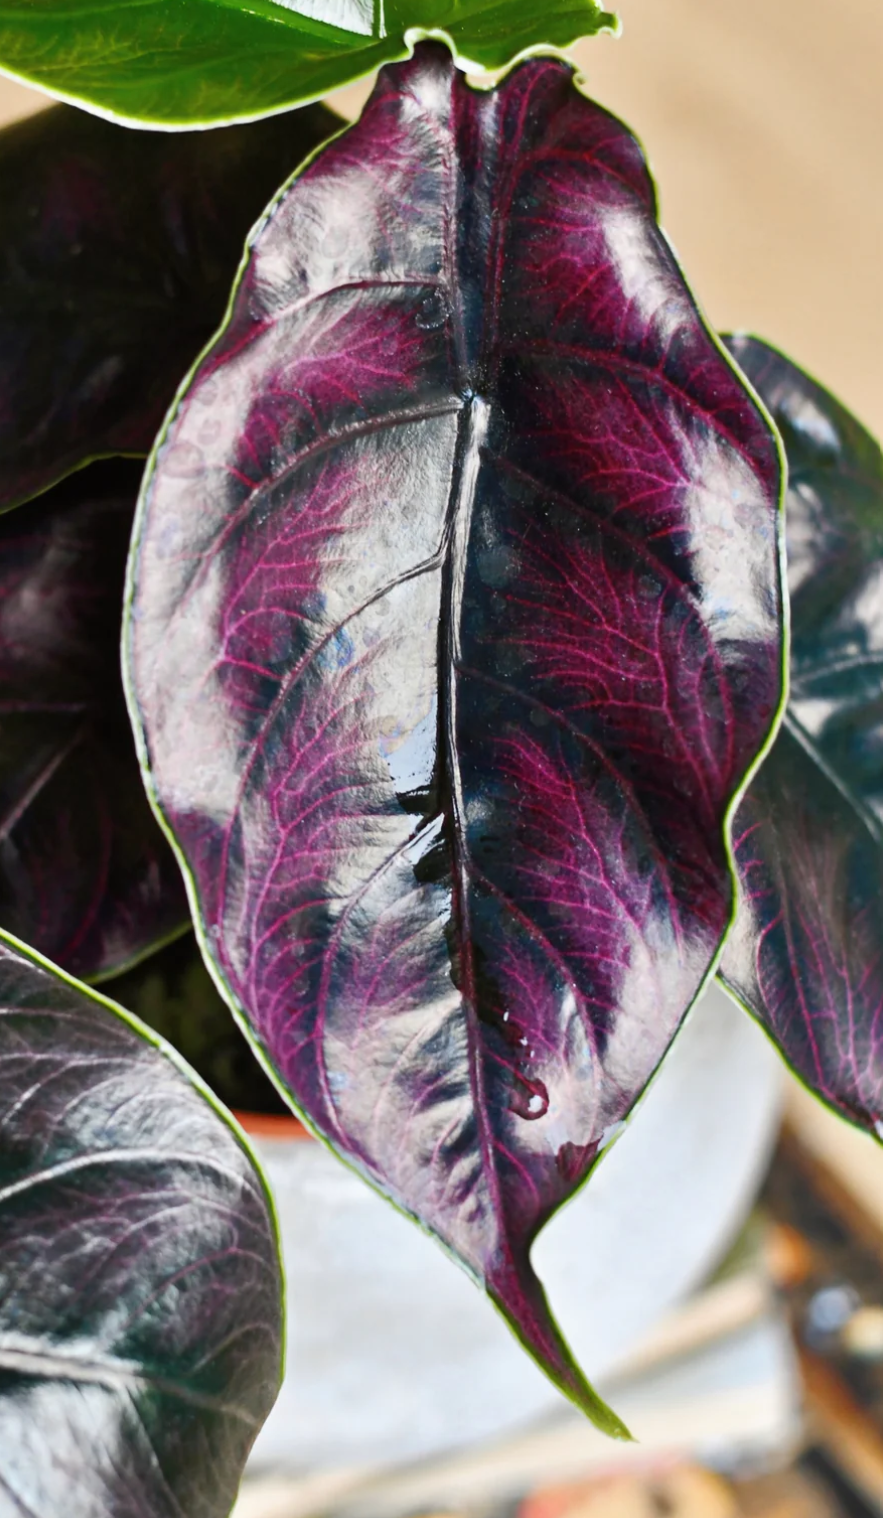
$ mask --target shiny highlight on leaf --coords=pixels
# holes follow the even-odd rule
[[[424,46],[410,64],[383,71],[360,122],[324,149],[278,197],[253,242],[227,325],[195,373],[158,445],[144,488],[133,557],[127,655],[131,705],[149,785],[189,875],[206,952],[219,980],[293,1104],[340,1155],[436,1236],[486,1290],[550,1377],[609,1432],[624,1432],[575,1367],[529,1261],[536,1232],[586,1178],[613,1129],[634,1107],[711,970],[731,914],[732,884],[725,832],[727,814],[777,715],[782,680],[778,450],[766,419],[701,319],[656,220],[654,192],[638,145],[622,125],[578,92],[568,67],[550,59],[525,63],[492,92],[471,90],[440,47]]]

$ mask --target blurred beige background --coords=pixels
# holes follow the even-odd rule
[[[592,94],[627,120],[643,139],[659,182],[663,218],[696,292],[712,320],[721,328],[749,328],[779,344],[842,396],[878,434],[883,433],[883,0],[619,0],[625,33],[619,40],[603,37],[580,45],[575,52]],[[40,105],[40,96],[0,79],[0,120],[19,117]],[[354,86],[334,101],[352,114],[366,91]]]

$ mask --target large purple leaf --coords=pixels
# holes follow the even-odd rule
[[[289,186],[255,239],[230,320],[174,412],[145,484],[133,568],[128,670],[149,782],[189,869],[207,954],[300,1112],[353,1164],[435,1234],[487,1290],[549,1375],[611,1430],[619,1426],[583,1381],[556,1329],[528,1257],[536,1231],[581,1182],[649,1080],[712,965],[732,909],[724,817],[778,710],[781,656],[776,444],[759,411],[700,318],[655,219],[654,193],[638,146],[622,125],[578,94],[567,66],[547,59],[522,65],[493,93],[472,91],[440,48],[423,47],[411,64],[385,70],[359,124],[330,146]]]
[[[123,452],[146,454],[179,382],[223,316],[247,232],[278,185],[314,147],[342,125],[330,111],[318,104],[277,119],[210,133],[177,134],[132,132],[63,105],[0,132],[0,510],[37,493],[89,458]]]
[[[79,977],[93,980],[121,969],[187,925],[189,915],[179,867],[152,814],[142,784],[120,679],[119,644],[126,557],[142,467],[128,460],[91,465],[40,498],[0,517],[0,924]]]
[[[18,1518],[225,1518],[232,1504],[248,1450],[277,1393],[281,1374],[282,1284],[272,1206],[242,1137],[178,1066],[124,1015],[0,935],[0,1512]]]
[[[799,1076],[841,1114],[883,1136],[883,455],[879,445],[841,404],[786,358],[755,338],[730,339],[733,353],[768,405],[783,436],[789,467],[786,520],[792,617],[791,686],[785,724],[738,812],[733,830],[742,895],[736,926],[723,954],[721,977],[769,1031]]]

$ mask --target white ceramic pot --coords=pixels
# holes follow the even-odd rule
[[[558,1405],[558,1396],[480,1293],[428,1237],[394,1210],[315,1142],[255,1138],[277,1198],[288,1290],[287,1374],[280,1396],[252,1455],[252,1468],[298,1470],[407,1460],[500,1434]],[[695,1009],[635,1117],[588,1185],[549,1225],[535,1246],[534,1259],[562,1328],[591,1380],[603,1379],[660,1316],[697,1284],[726,1250],[751,1204],[775,1139],[780,1095],[780,1063],[758,1028],[715,986]]]

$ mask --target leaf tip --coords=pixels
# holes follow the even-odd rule
[[[578,1364],[551,1311],[543,1286],[527,1258],[520,1268],[513,1265],[490,1274],[485,1282],[489,1297],[523,1347],[556,1388],[586,1416],[598,1430],[611,1438],[624,1442],[635,1442],[630,1430],[595,1390]]]

